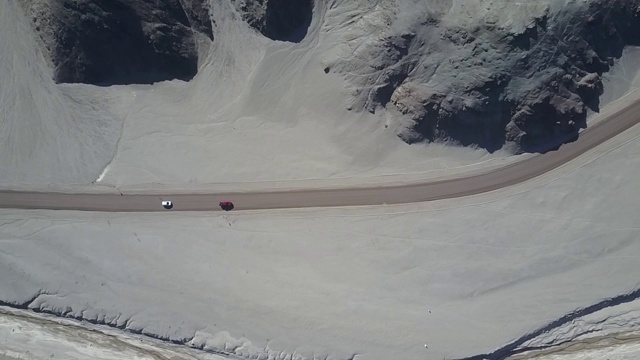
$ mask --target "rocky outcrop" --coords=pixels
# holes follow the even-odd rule
[[[265,36],[273,40],[297,42],[303,39],[307,29],[311,21],[313,8],[313,0],[233,0],[238,11],[242,14],[242,18],[252,27],[257,30]]]
[[[541,151],[555,144],[575,138],[580,128],[585,127],[588,108],[597,111],[603,87],[601,78],[626,45],[640,45],[640,0],[590,0],[585,2],[567,2],[561,6],[552,6],[552,2],[529,18],[521,21],[522,26],[514,25],[523,12],[516,8],[512,14],[502,9],[503,17],[516,21],[502,21],[497,9],[491,9],[487,15],[479,11],[471,12],[468,21],[462,21],[464,14],[449,15],[461,9],[442,9],[413,16],[401,12],[401,1],[395,1],[387,27],[356,47],[352,54],[346,54],[326,68],[344,75],[355,87],[353,108],[373,111],[381,107],[399,112],[407,119],[398,135],[408,143],[428,141],[452,140],[463,145],[478,145],[491,151],[501,148],[507,143],[515,144],[520,151]],[[488,5],[479,0],[463,2],[458,6]]]
[[[343,36],[323,61],[324,71],[337,73],[349,80],[353,98],[349,108],[374,112],[381,107],[401,116],[403,122],[397,133],[407,143],[450,140],[466,145],[477,145],[492,151],[514,143],[519,150],[536,151],[573,138],[585,124],[589,109],[597,111],[603,87],[601,78],[626,45],[640,44],[640,0],[541,0],[526,2],[479,0],[359,0],[316,0],[326,2],[318,9],[329,9],[331,22],[323,25],[333,36]],[[19,2],[32,20],[53,65],[55,81],[100,84],[148,83],[175,78],[189,80],[198,71],[197,37],[214,37],[207,0],[10,0]],[[231,0],[236,9],[227,19],[244,21],[269,39],[295,42],[303,39],[313,16],[315,0]]]
[[[19,0],[25,12],[32,20],[35,28],[48,52],[48,56],[54,66],[54,79],[61,83],[84,83],[104,85],[116,84],[147,83],[177,78],[187,80],[196,75],[198,60],[196,32],[213,39],[212,27],[206,0],[64,0],[54,1],[32,0]]]

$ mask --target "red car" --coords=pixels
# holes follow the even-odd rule
[[[234,204],[232,202],[228,201],[223,201],[219,203],[219,205],[223,210],[228,211],[232,210],[234,208]]]

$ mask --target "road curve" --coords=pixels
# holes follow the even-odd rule
[[[75,194],[44,192],[28,192],[0,191],[0,208],[41,209],[118,212],[144,212],[167,211],[160,204],[161,200],[173,200],[174,206],[173,211],[205,211],[220,210],[218,202],[228,200],[234,202],[236,210],[373,205],[421,202],[467,196],[490,191],[520,183],[550,171],[575,158],[581,154],[632,127],[640,122],[640,100],[614,113],[606,120],[584,130],[577,141],[562,145],[559,150],[542,154],[484,173],[463,177],[406,185],[332,189],[304,189],[287,191],[218,193],[208,194],[134,194],[130,195],[110,194]]]

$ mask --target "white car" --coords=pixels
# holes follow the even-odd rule
[[[163,200],[165,201],[162,201],[162,206],[166,209],[170,209],[174,206],[173,205],[172,201],[167,200]]]

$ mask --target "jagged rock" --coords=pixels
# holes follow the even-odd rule
[[[341,74],[349,80],[355,89],[353,103],[349,107],[373,112],[380,108],[395,109],[408,119],[398,135],[407,142],[452,140],[464,145],[478,145],[492,151],[501,148],[507,143],[515,143],[521,151],[539,151],[559,142],[572,140],[586,123],[587,109],[598,110],[598,100],[603,90],[601,75],[608,71],[614,59],[620,57],[625,45],[640,45],[640,0],[600,0],[555,2],[539,1],[527,3],[527,12],[522,11],[521,4],[505,2],[500,10],[493,8],[497,4],[483,0],[444,2],[422,0],[420,7],[402,0],[380,2],[366,14],[369,18],[352,27],[362,33],[348,33],[348,48],[325,68]]]
[[[313,8],[313,0],[234,0],[235,6],[242,15],[243,19],[252,27],[270,39],[297,42],[303,38],[311,20]]]
[[[148,83],[175,78],[188,80],[197,73],[197,47],[194,31],[200,32],[213,40],[212,28],[205,0],[172,0],[159,2],[154,0],[65,0],[53,1],[19,0],[27,15],[32,18],[33,24],[48,52],[48,56],[54,66],[54,80],[63,83],[115,84]]]

